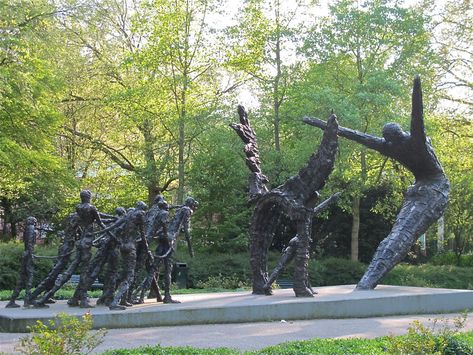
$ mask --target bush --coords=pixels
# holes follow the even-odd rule
[[[0,290],[12,290],[16,285],[21,268],[22,254],[24,250],[24,245],[20,242],[10,242],[6,243],[0,243]],[[54,263],[54,259],[35,259],[34,263],[35,265],[35,269],[33,281],[33,285],[37,285],[47,274],[51,269]],[[57,255],[57,246],[36,246],[34,253],[37,255],[41,255],[50,256]]]
[[[426,326],[416,320],[409,326],[407,335],[396,337],[392,336],[388,337],[388,342],[387,347],[388,353],[395,354],[469,354],[473,353],[473,347],[456,337],[464,326],[466,321],[466,314],[455,318],[451,326],[448,320],[442,319],[434,319],[431,327]]]
[[[459,259],[457,257],[454,252],[448,252],[444,253],[438,254],[431,258],[430,263],[434,265],[451,265],[463,267],[473,267],[473,254],[469,254],[461,255]]]
[[[93,321],[90,313],[84,314],[81,319],[63,313],[59,313],[55,321],[51,320],[49,323],[49,327],[38,320],[36,325],[30,328],[32,335],[27,336],[20,339],[20,346],[17,350],[24,354],[40,354],[57,355],[80,354],[88,354],[99,345],[101,344],[106,333],[104,329],[92,333],[88,332],[92,329]]]
[[[471,276],[473,269],[453,266],[437,266],[429,264],[425,264],[416,266],[405,264],[399,264],[380,282],[384,284],[404,286],[433,287],[441,288],[464,289],[473,289],[473,284]]]
[[[207,281],[201,282],[196,282],[196,288],[209,289],[218,288],[227,289],[238,289],[240,288],[249,287],[249,284],[244,282],[239,279],[237,275],[227,276],[223,276],[220,274],[216,276],[210,276]]]
[[[310,264],[309,271],[312,286],[328,286],[335,285],[356,284],[365,272],[366,266],[360,262],[352,261],[347,259],[337,258],[327,258]]]
[[[176,260],[187,263],[188,267],[188,285],[192,288],[206,283],[211,278],[231,278],[236,283],[240,282],[244,284],[250,283],[251,277],[251,271],[248,253],[218,254],[197,254],[193,259],[184,253],[184,248],[181,248]]]

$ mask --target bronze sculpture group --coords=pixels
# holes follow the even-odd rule
[[[184,205],[171,206],[177,210],[173,219],[169,222],[168,213],[169,206],[162,196],[158,195],[152,208],[148,211],[147,205],[141,201],[127,211],[122,207],[117,208],[115,216],[100,213],[91,202],[92,194],[88,189],[80,192],[81,203],[77,205],[75,212],[65,218],[62,235],[62,240],[54,266],[42,282],[31,292],[32,285],[36,219],[32,216],[27,219],[24,235],[25,251],[23,255],[21,276],[6,308],[20,307],[15,301],[23,287],[25,291],[24,307],[32,306],[38,308],[48,307],[47,303],[54,303],[53,296],[67,282],[80,266],[80,277],[73,296],[67,302],[70,307],[92,308],[86,293],[107,264],[108,265],[102,295],[97,301],[97,305],[106,305],[112,310],[123,310],[135,303],[143,303],[145,295],[154,280],[154,287],[158,301],[165,303],[177,303],[171,297],[170,289],[173,257],[176,247],[176,240],[180,231],[184,232],[189,251],[193,257],[190,232],[190,217],[199,204],[189,196]],[[156,280],[161,262],[165,264],[164,300],[161,296]],[[140,275],[136,272],[136,266],[141,264],[148,265],[145,280],[134,280]],[[154,239],[159,240],[155,254],[149,248],[149,243]],[[121,261],[122,275],[117,275]],[[143,253],[136,253],[139,246],[143,249]],[[92,252],[93,247],[98,248],[94,256]]]
[[[295,265],[293,278],[294,290],[296,297],[312,297],[316,292],[311,288],[308,274],[309,246],[311,241],[313,216],[321,212],[338,199],[339,192],[319,204],[320,193],[333,169],[338,147],[338,136],[352,140],[397,161],[413,173],[416,182],[409,189],[391,232],[380,244],[366,272],[356,286],[357,291],[374,289],[385,275],[404,258],[418,237],[444,213],[448,200],[449,182],[425,133],[421,84],[417,76],[414,80],[410,132],[404,132],[397,123],[389,123],[384,126],[382,138],[339,126],[335,115],[331,115],[327,122],[311,118],[304,118],[304,122],[324,130],[320,148],[310,157],[306,166],[280,186],[271,190],[267,186],[268,178],[262,173],[256,135],[248,119],[248,114],[242,106],[238,107],[240,122],[231,125],[245,145],[246,164],[250,171],[249,182],[249,201],[254,204],[250,227],[250,258],[253,293],[271,295],[273,282],[292,260]],[[103,268],[108,265],[103,293],[96,303],[108,306],[112,310],[122,310],[134,303],[143,303],[146,293],[153,287],[160,302],[177,303],[170,295],[171,275],[177,237],[180,231],[184,232],[190,255],[194,256],[189,231],[190,217],[199,204],[190,196],[182,206],[170,206],[160,194],[156,197],[150,209],[142,202],[127,211],[122,207],[117,208],[115,216],[101,214],[91,203],[91,191],[85,190],[80,193],[81,201],[74,213],[66,218],[62,244],[59,249],[57,263],[46,277],[31,294],[35,218],[27,219],[24,238],[25,248],[20,279],[7,307],[19,307],[15,302],[21,288],[26,289],[25,306],[46,307],[58,289],[66,283],[77,268],[81,267],[80,279],[73,297],[67,302],[71,306],[90,307],[87,291]],[[285,215],[295,225],[296,233],[283,253],[275,269],[269,274],[267,268],[268,251],[275,233],[280,226]],[[160,268],[164,266],[164,283],[165,295],[162,299],[157,282]],[[152,239],[158,242],[155,253],[148,248]],[[119,255],[123,265],[123,273],[119,278],[118,271]],[[173,219],[169,219],[169,209],[178,208]],[[145,277],[140,280],[137,273],[145,269]],[[98,249],[93,258],[91,251],[94,245]]]
[[[425,132],[421,83],[420,76],[415,76],[413,88],[410,132],[404,132],[397,123],[387,123],[383,129],[383,138],[377,137],[339,126],[334,114],[325,122],[318,119],[304,118],[305,123],[323,129],[324,133],[321,144],[317,152],[309,158],[307,166],[301,169],[297,175],[289,179],[282,185],[270,191],[267,187],[268,180],[261,170],[256,136],[248,120],[247,114],[243,107],[239,106],[240,123],[231,125],[245,145],[244,149],[247,165],[250,171],[249,185],[249,200],[255,205],[250,226],[250,242],[251,264],[253,275],[253,294],[271,294],[271,285],[283,268],[294,258],[295,268],[293,279],[295,295],[299,297],[312,297],[314,293],[309,285],[307,267],[311,234],[311,217],[322,205],[314,209],[318,194],[332,170],[338,145],[337,135],[352,140],[395,160],[412,172],[416,182],[407,191],[404,202],[390,233],[380,244],[366,272],[356,286],[357,291],[374,289],[383,277],[396,265],[403,260],[419,236],[441,217],[447,206],[449,190],[449,182]],[[267,269],[267,255],[275,230],[279,227],[282,214],[286,215],[296,226],[297,234],[290,242],[274,271],[269,276]]]

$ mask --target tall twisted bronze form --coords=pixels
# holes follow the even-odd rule
[[[383,138],[373,136],[342,127],[338,128],[338,135],[357,142],[399,162],[414,174],[415,182],[407,191],[404,202],[390,233],[380,244],[366,272],[357,285],[358,290],[374,289],[386,274],[405,257],[417,238],[427,230],[443,213],[447,205],[449,190],[449,182],[435,154],[429,139],[426,137],[424,125],[422,93],[420,77],[418,75],[414,80],[412,99],[412,107],[410,132],[404,132],[397,123],[387,123],[383,128]],[[328,128],[322,120],[304,118],[305,123],[324,129]]]
[[[246,163],[250,171],[249,184],[249,199],[255,206],[250,225],[250,259],[253,277],[253,294],[271,294],[272,290],[268,282],[267,262],[268,250],[276,230],[280,225],[282,216],[287,215],[297,228],[297,241],[294,246],[293,256],[295,267],[293,282],[296,296],[301,297],[313,297],[313,292],[309,285],[308,276],[309,244],[311,240],[311,231],[314,208],[319,195],[317,191],[323,188],[328,177],[333,169],[334,161],[338,146],[337,141],[337,132],[338,124],[334,114],[329,118],[319,150],[310,157],[307,165],[299,171],[298,175],[292,177],[282,185],[270,191],[267,187],[268,180],[261,170],[261,165],[255,133],[248,119],[248,115],[243,107],[239,105],[238,110],[240,123],[230,125],[237,133],[245,145],[244,150],[246,157]]]

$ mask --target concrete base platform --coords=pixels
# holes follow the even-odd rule
[[[5,309],[6,302],[0,302],[0,332],[27,332],[27,326],[34,325],[37,319],[45,323],[61,312],[79,316],[89,311],[93,316],[95,328],[123,328],[202,324],[235,323],[270,321],[345,318],[359,318],[395,315],[452,313],[473,309],[473,290],[435,289],[429,288],[387,286],[382,285],[371,291],[354,291],[354,285],[315,288],[318,293],[314,298],[296,298],[292,290],[276,290],[274,296],[253,295],[249,292],[239,292],[181,295],[174,296],[181,304],[164,304],[149,300],[144,304],[131,307],[123,311],[111,311],[106,307],[99,307],[91,309],[69,308],[63,300],[46,309]]]

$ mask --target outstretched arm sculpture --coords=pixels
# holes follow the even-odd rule
[[[261,165],[255,133],[248,119],[248,115],[243,107],[239,106],[238,111],[240,123],[230,125],[237,133],[245,145],[244,150],[246,157],[246,163],[250,171],[249,184],[249,200],[256,205],[250,223],[250,261],[252,269],[253,294],[271,294],[271,287],[267,285],[268,280],[267,263],[268,250],[275,232],[279,226],[282,215],[287,215],[296,226],[298,240],[293,252],[295,267],[293,282],[296,296],[301,297],[313,297],[313,293],[309,286],[307,269],[309,257],[309,244],[311,240],[311,230],[315,204],[318,196],[317,191],[323,188],[326,180],[333,169],[334,162],[337,149],[337,131],[338,125],[334,114],[329,118],[319,150],[311,156],[306,167],[302,168],[297,175],[292,177],[282,185],[270,191],[267,187],[268,180],[261,170]]]
[[[448,202],[449,182],[435,154],[429,139],[425,135],[421,84],[420,77],[416,76],[413,87],[411,123],[410,132],[404,132],[397,123],[387,123],[383,128],[383,139],[339,126],[338,135],[357,142],[399,162],[412,172],[415,178],[415,183],[407,191],[404,202],[390,233],[380,244],[367,271],[357,285],[357,289],[374,289],[381,279],[385,275],[404,258],[413,244],[420,235],[443,214]],[[307,118],[303,120],[309,124],[326,130],[326,124],[321,120]]]

